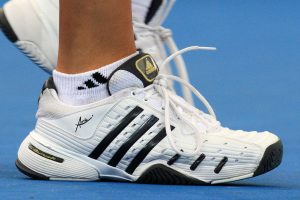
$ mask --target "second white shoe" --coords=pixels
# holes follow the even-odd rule
[[[20,147],[16,164],[20,171],[33,178],[52,180],[81,180],[90,181],[103,179],[147,183],[174,184],[200,184],[205,183],[214,184],[239,180],[256,176],[267,172],[275,168],[281,163],[282,155],[282,144],[278,137],[268,132],[259,133],[255,132],[235,131],[222,127],[215,117],[213,110],[205,99],[190,85],[179,78],[167,75],[159,75],[158,68],[152,58],[146,54],[139,54],[121,66],[109,77],[107,90],[112,96],[98,102],[82,106],[70,106],[63,103],[59,100],[55,84],[51,78],[47,81],[40,96],[36,127],[23,142]],[[206,115],[166,88],[168,80],[178,81],[189,87],[207,107],[210,113]]]

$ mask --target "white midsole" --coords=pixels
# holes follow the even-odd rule
[[[98,160],[91,159],[87,156],[70,151],[59,146],[45,138],[33,131],[26,137],[19,150],[18,155],[18,159],[27,167],[36,172],[48,177],[51,180],[78,181],[94,181],[99,180],[103,178],[111,180],[122,181],[135,181],[140,177],[131,175],[117,168],[108,165]],[[46,159],[43,157],[33,152],[28,148],[29,144],[33,145],[37,148],[45,152],[58,157],[64,159],[64,162],[59,164],[54,161]],[[227,179],[214,180],[214,181],[205,180],[205,182],[212,184],[216,184],[235,181],[252,177],[253,173],[248,174],[240,176]],[[145,169],[145,170],[152,165],[162,163],[158,161],[154,163],[152,161]],[[80,169],[74,168],[74,166],[79,166],[80,165]],[[188,177],[190,175],[180,172]],[[52,166],[54,165],[55,169],[54,170]],[[63,173],[58,172],[63,170]],[[32,159],[33,156],[36,159]]]
[[[97,171],[98,177],[94,177],[91,179],[96,180],[102,178],[108,178],[113,180],[128,181],[134,181],[139,177],[132,176],[121,170],[117,168],[108,165],[98,160],[92,159],[84,155],[79,154],[68,150],[58,146],[57,145],[32,131],[26,139],[26,146],[22,145],[19,151],[30,151],[27,146],[29,142],[36,146],[38,148],[47,152],[55,152],[57,156],[65,160],[80,162],[84,166],[87,168],[92,168]],[[64,177],[59,177],[54,174],[55,177],[51,177],[51,179],[65,179],[63,180],[69,179]],[[87,180],[91,178],[87,177],[81,177],[78,179],[83,179]],[[41,157],[41,160],[45,161],[46,159]],[[72,180],[76,179],[75,177],[71,177]],[[19,157],[20,161],[22,158]],[[20,152],[19,155],[20,157]],[[54,161],[49,161],[52,162]]]

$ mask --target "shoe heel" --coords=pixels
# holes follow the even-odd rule
[[[11,0],[6,3],[0,11],[0,27],[2,31],[11,42],[15,44],[17,48],[36,64],[40,67],[47,72],[51,72],[55,67],[57,61],[58,41],[57,34],[50,28],[52,24],[45,24],[47,21],[39,11],[35,1],[25,0]]]
[[[42,144],[29,135],[23,142],[20,147],[18,153],[18,158],[16,162],[16,165],[19,171],[33,179],[44,180],[56,180],[79,181],[95,181],[100,179],[100,175],[97,169],[93,166],[79,159],[73,157],[61,152],[49,147],[49,145]]]

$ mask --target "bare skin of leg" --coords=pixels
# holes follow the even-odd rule
[[[57,71],[69,74],[75,74],[90,71],[114,62],[130,55],[136,52],[132,23],[131,0],[90,0],[86,1],[80,0],[60,0],[60,14],[59,53],[58,58]]]

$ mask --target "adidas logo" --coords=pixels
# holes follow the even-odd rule
[[[148,75],[156,71],[157,69],[149,60],[149,58],[146,58],[146,74]]]
[[[158,74],[158,68],[155,62],[150,55],[147,55],[143,57],[136,62],[136,67],[140,73],[144,78],[146,81],[150,82],[150,83],[154,81],[154,80]]]

